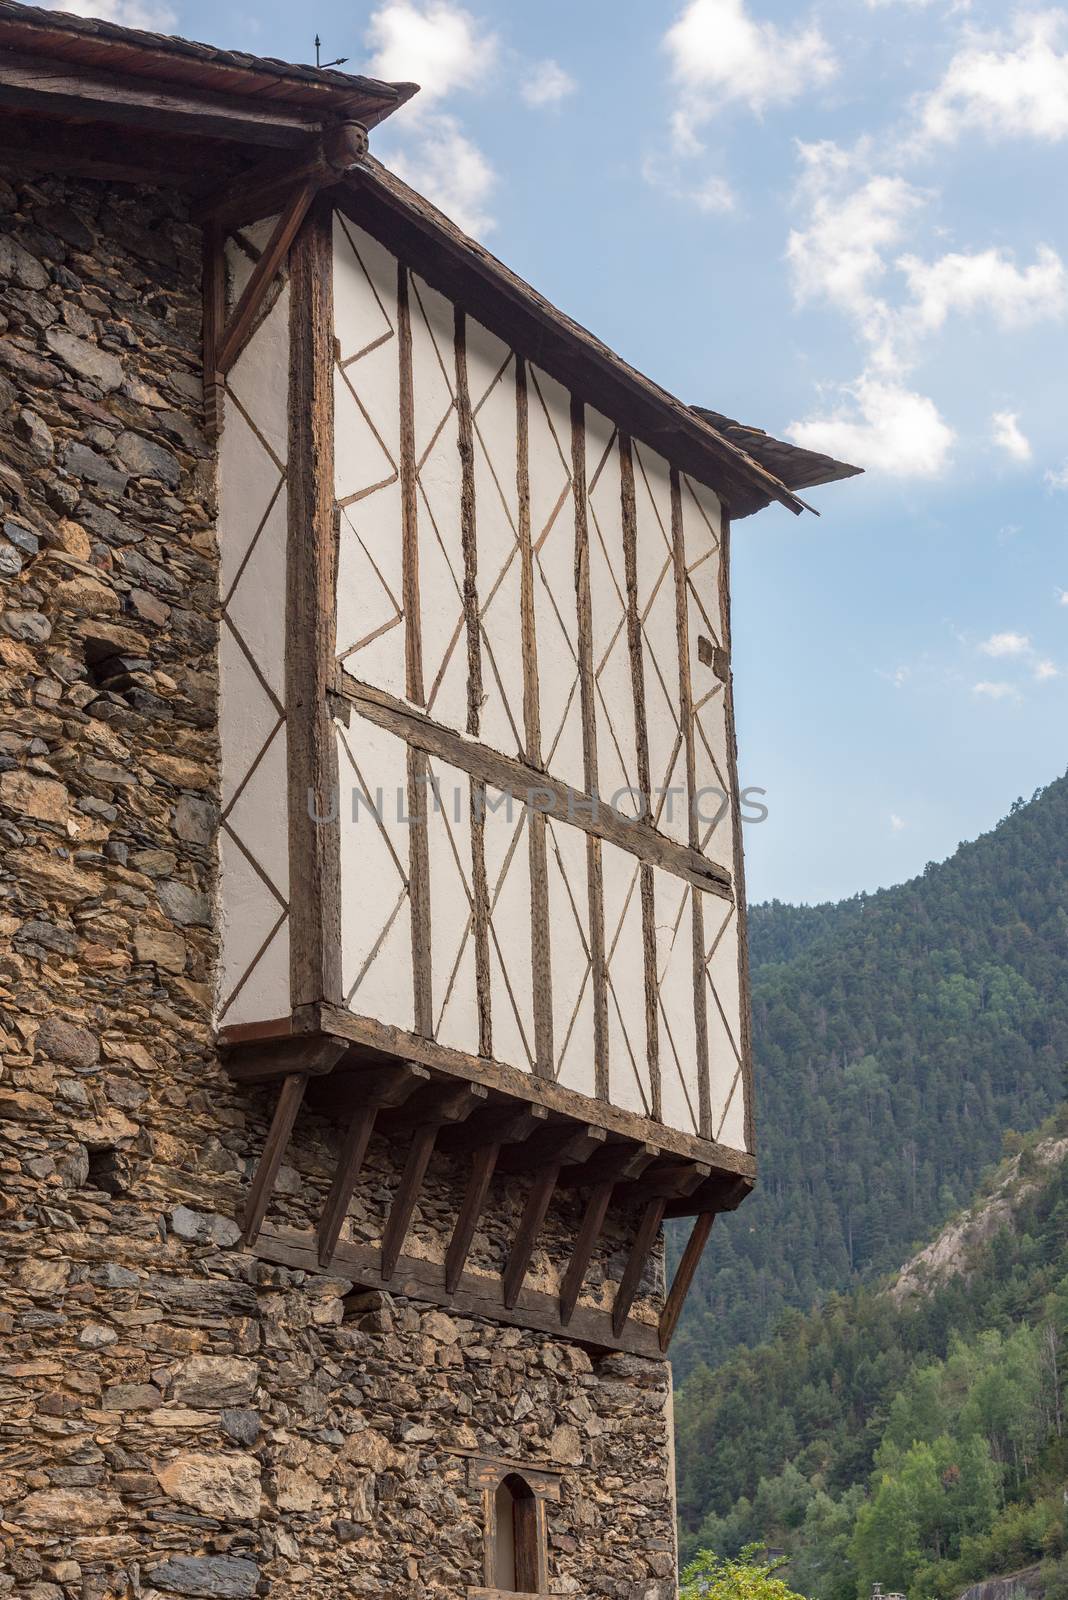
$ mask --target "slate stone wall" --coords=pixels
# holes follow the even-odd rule
[[[217,614],[213,455],[200,430],[200,243],[178,196],[9,174],[0,180],[0,1355],[0,1592],[41,1600],[166,1596],[457,1597],[482,1581],[482,1501],[470,1465],[479,1455],[514,1460],[554,1473],[560,1496],[548,1506],[552,1589],[597,1600],[666,1600],[674,1593],[667,1367],[624,1355],[593,1360],[581,1347],[272,1266],[240,1250],[234,1217],[265,1134],[269,1095],[231,1086],[212,1049],[213,904],[218,772],[215,653]],[[332,1129],[303,1117],[271,1216],[280,1224],[309,1225],[330,1172]],[[462,1189],[462,1169],[437,1160],[407,1248],[440,1255]],[[348,1231],[373,1241],[397,1175],[395,1153],[377,1140]],[[504,1184],[471,1261],[496,1271],[522,1188]],[[565,1200],[550,1219],[534,1271],[547,1286],[557,1280],[576,1202]],[[588,1289],[602,1298],[627,1241],[608,1237]],[[661,1286],[658,1263],[637,1313],[654,1314]]]

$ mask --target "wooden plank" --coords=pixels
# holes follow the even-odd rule
[[[669,1346],[715,1219],[715,1213],[703,1212],[697,1216],[675,1274],[660,1318],[659,1329],[660,1349],[666,1353]]]
[[[429,771],[426,753],[410,745],[406,751],[409,858],[409,896],[411,912],[411,938],[415,1029],[429,1038],[434,1032],[433,1009],[431,922],[432,916],[428,832],[429,790]]]
[[[675,590],[680,694],[680,714],[683,731],[688,813],[688,842],[695,850],[699,845],[697,807],[696,758],[685,544],[680,475],[673,467],[670,474],[672,549]],[[699,893],[691,896],[691,926],[698,1097],[698,1130],[702,1137],[711,1137],[710,1068],[709,1064],[703,902]]]
[[[561,1333],[558,1296],[524,1286],[514,1308],[504,1307],[501,1275],[466,1271],[454,1293],[445,1290],[444,1264],[402,1254],[388,1286],[393,1293],[422,1302],[446,1306],[456,1314],[484,1318],[487,1322],[525,1327],[552,1334]],[[610,1313],[579,1303],[567,1332],[568,1340],[594,1350],[617,1349],[661,1361],[657,1324],[630,1318],[618,1339],[612,1330]],[[277,1228],[265,1223],[256,1246],[257,1257],[316,1274],[319,1269],[315,1235],[309,1231]],[[344,1276],[366,1288],[383,1288],[378,1247],[348,1241],[340,1243],[331,1265],[331,1274]]]
[[[626,1141],[606,1144],[592,1154],[589,1160],[581,1166],[569,1168],[560,1174],[561,1187],[586,1187],[610,1178],[615,1185],[636,1179],[655,1161],[661,1158],[663,1153],[661,1147],[649,1142],[633,1143]]]
[[[582,1164],[602,1146],[606,1138],[605,1129],[591,1125],[579,1125],[569,1122],[548,1128],[527,1140],[522,1146],[512,1148],[505,1152],[501,1161],[502,1169],[514,1174],[536,1171],[543,1166],[554,1165],[561,1167]]]
[[[560,1165],[552,1164],[540,1172],[534,1179],[528,1194],[502,1279],[504,1306],[509,1309],[514,1308],[528,1270],[533,1251],[555,1189]]]
[[[474,1153],[469,1179],[446,1254],[445,1271],[445,1285],[448,1292],[452,1293],[460,1282],[474,1236],[491,1185],[501,1145],[495,1141],[483,1146]]]
[[[617,1187],[616,1198],[618,1205],[625,1206],[658,1198],[667,1200],[686,1197],[695,1191],[710,1176],[711,1170],[704,1162],[676,1162],[655,1165],[640,1178]]]
[[[733,829],[733,879],[737,889],[736,912],[738,927],[738,966],[741,1009],[739,1049],[741,1056],[742,1087],[745,1097],[744,1125],[746,1148],[751,1154],[756,1151],[752,1029],[752,1000],[748,941],[744,862],[733,685],[733,674],[729,674],[724,689],[730,776]],[[730,515],[728,506],[721,498],[720,571],[721,624],[723,643],[729,658],[731,647],[730,580]]]
[[[328,1265],[336,1245],[361,1170],[367,1147],[380,1109],[399,1104],[430,1078],[427,1070],[405,1063],[402,1067],[382,1068],[366,1075],[360,1086],[363,1098],[352,1112],[340,1152],[338,1164],[318,1230],[320,1265]]]
[[[317,821],[308,800],[313,796],[317,817],[328,818],[339,809],[329,804],[338,791],[336,742],[326,693],[335,660],[337,532],[333,494],[333,307],[332,210],[322,199],[311,208],[291,248],[288,503],[285,670],[289,821],[291,1006],[342,999],[340,912],[340,840],[338,819]]]
[[[444,1075],[479,1084],[523,1102],[539,1104],[556,1113],[635,1141],[655,1143],[665,1152],[703,1162],[721,1172],[754,1178],[757,1164],[751,1155],[661,1124],[607,1102],[601,1102],[559,1084],[540,1079],[501,1060],[477,1057],[372,1018],[358,1016],[340,1006],[319,1006],[319,1025],[324,1033],[353,1047],[357,1056],[378,1063],[383,1057],[414,1061]],[[231,1052],[226,1063],[231,1077],[237,1082],[257,1082],[282,1075],[277,1065],[260,1061],[253,1048]]]
[[[627,819],[607,802],[578,792],[551,776],[448,728],[384,690],[357,680],[344,671],[335,673],[334,689],[338,702],[352,707],[362,716],[426,752],[439,757],[469,773],[474,779],[510,794],[522,805],[529,805],[535,796],[539,809],[621,847],[644,862],[658,866],[720,898],[733,899],[730,874],[695,851],[666,837],[644,821]]]
[[[637,777],[647,818],[654,815],[654,807],[651,784],[644,675],[644,656],[638,600],[637,553],[637,521],[632,442],[628,435],[620,433],[618,439],[624,567],[626,590],[626,622],[634,717]],[[662,1106],[662,1090],[660,1069],[656,935],[653,873],[650,864],[643,863],[640,873],[640,889],[646,1034],[646,1053],[650,1091],[650,1110],[655,1121],[660,1118]]]
[[[476,991],[479,1035],[478,1049],[481,1057],[490,1058],[493,1050],[491,993],[492,989],[490,954],[490,903],[485,852],[486,786],[473,777],[470,786],[470,816],[472,863],[472,915],[474,942]]]
[[[620,1283],[617,1289],[612,1311],[612,1327],[616,1337],[620,1335],[640,1285],[647,1262],[655,1246],[663,1218],[665,1203],[663,1198],[657,1197],[648,1201],[643,1211]]]
[[[602,1231],[605,1218],[615,1184],[615,1178],[609,1178],[597,1184],[590,1193],[560,1290],[560,1317],[562,1326],[566,1328],[571,1321],[592,1255]]]
[[[460,1156],[477,1151],[489,1144],[504,1145],[523,1142],[534,1132],[545,1126],[548,1115],[546,1107],[535,1105],[517,1107],[513,1104],[495,1108],[487,1114],[477,1117],[464,1126],[447,1129],[439,1142],[442,1152],[452,1156]]]
[[[202,274],[203,296],[202,345],[203,375],[203,414],[205,431],[210,438],[217,439],[222,425],[222,376],[217,367],[217,349],[225,318],[225,267],[221,232],[216,225],[207,225],[202,232]]]
[[[397,315],[399,378],[399,468],[401,494],[402,599],[404,622],[406,697],[416,704],[425,705],[423,674],[419,582],[417,467],[414,414],[414,388],[409,276],[407,268],[399,260],[397,272],[398,310]]]
[[[307,178],[294,189],[228,320],[216,346],[215,368],[224,375],[228,373],[244,347],[271,283],[284,262],[316,192],[315,185]]]
[[[474,433],[466,350],[466,317],[460,306],[454,306],[454,350],[458,447],[461,465],[460,525],[464,565],[463,598],[468,668],[467,677],[468,693],[466,730],[469,735],[478,736],[483,696],[481,642],[479,620],[475,467],[474,462]]]
[[[0,117],[0,163],[19,172],[40,172],[92,178],[108,182],[154,183],[165,187],[190,189],[231,176],[242,153],[239,148],[219,143],[210,147],[178,135],[139,130],[136,139],[117,139],[115,130],[104,125],[60,124],[43,116],[5,111]]]
[[[192,137],[225,138],[244,144],[282,148],[299,148],[321,125],[317,111],[258,96],[223,94],[100,69],[81,69],[72,62],[61,63],[5,49],[0,64],[0,107],[31,111],[47,117],[97,121]]]
[[[242,1215],[242,1235],[244,1244],[247,1248],[255,1242],[274,1188],[280,1168],[304,1094],[308,1079],[306,1074],[294,1073],[284,1078],[263,1152],[257,1167]]]
[[[591,586],[590,582],[585,407],[577,395],[570,396],[571,464],[575,525],[575,570],[577,637],[585,792],[591,796],[599,792]],[[589,832],[586,842],[589,925],[594,1034],[595,1088],[597,1099],[609,1099],[609,1049],[607,979],[602,856],[600,839]]]

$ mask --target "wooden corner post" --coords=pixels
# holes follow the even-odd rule
[[[337,750],[327,693],[332,677],[335,652],[335,579],[337,560],[337,521],[334,490],[333,362],[334,354],[332,203],[322,195],[309,208],[290,248],[291,319],[290,323],[288,519],[285,676],[287,713],[292,1007],[341,1000],[339,809]]]

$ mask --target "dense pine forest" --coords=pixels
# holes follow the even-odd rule
[[[977,1579],[1038,1565],[1047,1600],[1068,1598],[1068,1427],[1068,1111],[1063,1109],[1035,1135],[1006,1139],[1015,1155],[987,1184],[997,1203],[981,1202],[968,1235],[944,1234],[943,1271],[924,1285],[922,1272],[910,1274],[911,1294],[866,1288],[831,1296],[818,1311],[786,1313],[774,1338],[757,1349],[737,1353],[714,1372],[702,1363],[691,1372],[678,1398],[679,1505],[684,1559],[703,1547],[730,1556],[752,1543],[785,1550],[790,1587],[817,1600],[865,1600],[875,1582],[919,1600],[948,1600]]]
[[[775,902],[752,908],[750,918],[761,1183],[739,1212],[718,1222],[672,1350],[678,1380],[699,1361],[713,1367],[740,1344],[752,1347],[767,1337],[790,1309],[805,1309],[894,1268],[956,1208],[968,1202],[985,1167],[998,1158],[1006,1129],[1032,1130],[1065,1099],[1068,1056],[1068,782],[1065,776],[1015,807],[999,826],[904,885],[834,905],[796,908]]]

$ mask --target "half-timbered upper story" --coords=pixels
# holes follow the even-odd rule
[[[549,1174],[517,1240],[501,1294],[514,1307],[533,1235],[556,1182],[587,1186],[608,1202],[642,1203],[645,1252],[664,1214],[712,1215],[739,1202],[755,1178],[741,810],[732,694],[729,559],[732,525],[774,501],[800,513],[797,491],[855,470],[674,399],[563,315],[367,154],[367,132],[414,88],[267,64],[64,18],[0,1],[0,147],[100,175],[181,182],[205,228],[204,409],[219,452],[221,798],[217,1031],[235,1078],[283,1083],[276,1124],[246,1211],[246,1238],[255,1239],[294,1117],[308,1088],[345,1113],[338,1172],[318,1233],[318,1260],[331,1261],[373,1126],[418,1130],[382,1253],[386,1282],[441,1129],[468,1119],[486,1187],[496,1163]],[[458,1218],[449,1278],[458,1281],[470,1216]],[[35,71],[31,49],[50,52],[55,71]],[[617,1336],[630,1303],[621,1289],[613,1321]],[[119,148],[113,125],[138,130]]]

